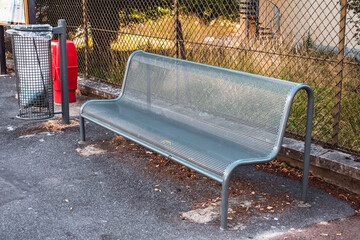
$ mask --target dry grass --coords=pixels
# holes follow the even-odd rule
[[[174,40],[174,21],[172,17],[166,16],[155,21],[149,21],[137,24],[131,24],[120,29],[119,30],[119,34],[116,40],[111,43],[111,49],[115,51],[132,51],[140,49],[146,46],[156,49],[170,49],[174,48],[175,41]],[[183,25],[183,33],[185,41],[196,42],[208,42],[207,38],[213,38],[219,40],[229,37],[243,30],[238,27],[238,23],[231,22],[228,20],[219,18],[212,21],[208,24],[204,24],[198,17],[192,16],[186,16],[184,15],[179,17]],[[73,33],[73,40],[77,48],[85,48],[85,40],[81,29],[77,29],[77,33]],[[91,31],[89,33],[89,46],[91,50],[93,47],[93,41]]]
[[[70,120],[70,124],[63,124],[61,120],[48,120],[50,121],[43,122],[39,127],[40,130],[45,130],[49,132],[61,132],[68,128],[79,126],[79,122],[74,120]]]

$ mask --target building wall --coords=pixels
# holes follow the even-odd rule
[[[339,32],[340,12],[340,5],[339,0],[301,0],[297,1],[287,0],[275,0],[271,1],[280,9],[280,27],[281,37],[284,43],[291,44],[301,44],[303,40],[310,36],[315,45],[332,48],[337,47],[339,41],[338,36]],[[355,30],[354,25],[350,20],[355,18],[355,17],[350,10],[347,14],[346,35],[346,47],[351,48],[360,49],[359,45],[354,37]]]

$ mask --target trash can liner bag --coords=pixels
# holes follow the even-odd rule
[[[39,38],[43,40],[51,40],[53,35],[52,32],[53,28],[51,25],[47,24],[35,24],[31,25],[11,25],[11,29],[8,29],[6,32],[11,35],[16,35],[24,37]]]

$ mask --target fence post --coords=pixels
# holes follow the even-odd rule
[[[4,27],[0,25],[0,74],[6,74],[6,63],[5,46],[4,28]]]
[[[66,21],[63,19],[59,19],[58,22],[58,26],[53,28],[53,33],[55,34],[59,34],[59,49],[60,73],[61,95],[62,117],[63,123],[66,124],[70,124],[69,104],[68,85],[68,73],[67,54],[66,25]]]
[[[181,23],[179,19],[179,4],[178,0],[174,0],[174,14],[175,22],[174,20],[175,34],[175,53],[177,58],[179,58],[179,55],[182,59],[186,59],[185,51],[184,42],[181,25]]]
[[[342,86],[344,66],[344,58],[345,38],[346,16],[347,0],[340,0],[340,10],[339,35],[338,52],[336,70],[336,75],[335,98],[333,116],[333,122],[332,145],[338,145],[340,127],[341,113],[341,100]]]
[[[89,75],[89,68],[88,64],[89,56],[89,44],[88,27],[88,18],[86,8],[87,4],[87,0],[82,0],[83,16],[84,33],[85,47],[85,76],[88,77]]]
[[[28,19],[27,24],[36,24],[36,13],[35,0],[27,0],[27,11],[28,9],[27,15]]]

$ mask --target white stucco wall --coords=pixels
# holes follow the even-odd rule
[[[273,3],[277,5],[280,10],[280,30],[283,42],[289,44],[299,44],[309,33],[312,40],[316,45],[332,48],[337,47],[339,40],[338,36],[339,32],[340,10],[339,0],[300,0],[296,1],[288,0],[272,0]],[[355,30],[354,25],[350,20],[355,18],[351,11],[348,11],[347,17],[346,34],[346,47],[349,49],[353,49],[360,50],[360,46],[354,37]]]

